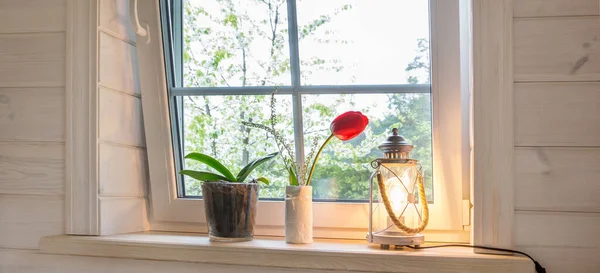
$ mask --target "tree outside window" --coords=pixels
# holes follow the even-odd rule
[[[405,84],[429,84],[430,66],[429,54],[427,1],[362,1],[358,0],[334,1],[298,0],[298,32],[302,84],[310,85]],[[280,0],[228,0],[196,1],[184,1],[183,22],[183,45],[184,87],[230,87],[263,86],[290,86],[291,78],[288,33],[287,2]],[[329,133],[329,122],[339,114],[348,110],[359,110],[370,118],[370,124],[362,135],[348,142],[331,142],[322,154],[313,178],[314,199],[359,201],[368,199],[368,179],[373,170],[369,163],[381,155],[376,147],[390,134],[391,128],[398,127],[404,137],[416,146],[411,156],[421,161],[425,174],[428,200],[433,200],[432,173],[432,128],[431,97],[430,93],[408,93],[362,94],[302,95],[305,148],[307,155],[316,140],[321,143]],[[241,95],[207,96],[184,96],[184,153],[199,151],[220,159],[224,164],[241,168],[250,160],[278,150],[271,135],[258,129],[242,126],[241,120],[267,124],[270,117],[270,97],[266,95]],[[261,187],[260,197],[265,198],[283,198],[288,175],[281,160],[274,160],[260,168],[257,173],[270,178],[273,184]],[[418,10],[424,10],[416,21],[404,29],[419,28],[426,30],[414,31],[412,41],[408,41],[394,23],[394,18],[386,18],[385,5],[411,5]],[[279,129],[293,142],[294,137],[291,95],[277,95],[276,111]],[[188,178],[184,181],[186,196],[201,196],[200,182]],[[186,168],[201,169],[205,166],[186,161]],[[371,23],[355,22],[357,18],[365,18]]]

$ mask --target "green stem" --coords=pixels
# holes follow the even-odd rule
[[[334,136],[334,134],[331,134],[323,144],[318,151],[316,155],[312,165],[310,171],[306,184],[306,186],[309,186],[311,181],[311,180],[315,167],[320,155],[322,152],[324,148],[330,141]]]

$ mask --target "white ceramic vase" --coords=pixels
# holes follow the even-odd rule
[[[313,218],[312,195],[312,186],[286,186],[285,209],[285,238],[287,243],[296,244],[305,244],[313,242]]]

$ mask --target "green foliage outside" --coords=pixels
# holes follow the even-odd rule
[[[205,5],[201,2],[185,1],[184,10],[184,85],[205,87],[248,86],[282,86],[290,84],[290,66],[287,23],[287,6],[285,0],[269,1],[247,1],[219,0]],[[420,160],[425,172],[428,199],[432,199],[431,96],[427,94],[347,94],[343,95],[303,95],[303,113],[305,153],[309,153],[314,142],[322,143],[329,134],[329,124],[338,115],[349,110],[362,111],[371,121],[363,135],[344,143],[336,139],[329,144],[319,160],[312,182],[314,197],[318,199],[347,200],[364,200],[368,198],[368,180],[373,170],[369,163],[382,155],[376,147],[390,135],[392,128],[398,127],[402,135],[416,147],[410,157]],[[184,98],[184,141],[185,153],[200,152],[218,159],[225,165],[239,169],[249,163],[249,159],[261,157],[278,150],[271,135],[263,130],[243,126],[242,121],[269,124],[270,113],[269,96],[246,96],[197,96]],[[289,175],[279,157],[256,168],[254,174],[271,179],[270,186],[261,185],[260,197],[265,198],[283,198]],[[329,39],[327,25],[353,6],[343,5],[319,16],[306,25],[299,25],[299,39],[313,39],[321,43],[352,43],[351,40]],[[414,61],[404,65],[409,76],[403,81],[410,84],[429,83],[429,43],[425,38],[416,41]],[[344,60],[305,56],[302,60],[302,77],[317,74],[321,71],[344,71]],[[291,95],[277,95],[277,127],[293,143],[293,127]],[[185,184],[186,195],[201,196],[200,182],[186,177]],[[204,164],[187,160],[185,169],[209,170]]]

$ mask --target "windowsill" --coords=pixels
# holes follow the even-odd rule
[[[381,250],[375,245],[371,245],[361,241],[343,240],[317,240],[314,244],[300,245],[287,244],[279,238],[257,238],[250,242],[227,243],[211,243],[206,236],[189,234],[180,234],[157,232],[140,233],[106,236],[73,236],[61,235],[42,238],[40,245],[40,252],[50,254],[76,255],[121,258],[212,263],[234,265],[305,269],[336,270],[378,272],[533,272],[533,263],[526,258],[502,255],[474,254],[472,250],[467,248],[447,248],[420,250],[405,249],[401,250]]]

